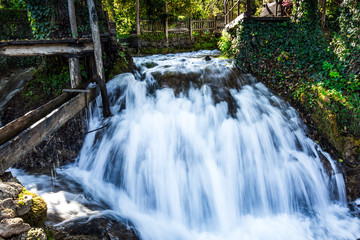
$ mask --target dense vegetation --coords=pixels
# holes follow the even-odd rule
[[[246,21],[239,26],[236,31],[231,34],[224,33],[219,46],[224,53],[235,56],[237,64],[246,72],[251,72],[274,89],[283,93],[285,97],[310,114],[312,119],[319,127],[320,134],[326,136],[339,152],[344,154],[349,145],[358,146],[354,149],[359,149],[360,141],[355,139],[360,137],[360,37],[360,3],[356,1],[349,1],[335,7],[333,1],[329,1],[326,25],[332,34],[327,37],[321,31],[317,1],[307,0],[298,0],[293,11],[293,17],[291,21],[270,24],[254,21]],[[354,167],[358,165],[360,158],[350,164]]]

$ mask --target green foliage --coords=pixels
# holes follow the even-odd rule
[[[31,19],[31,23],[33,34],[35,39],[45,39],[50,37],[51,33],[56,27],[51,21],[49,21],[54,14],[54,10],[49,6],[45,4],[42,0],[28,0],[27,4],[27,8],[30,14],[29,15],[30,21]]]
[[[319,16],[318,0],[293,0],[294,4],[293,10],[292,12],[294,16],[297,21],[308,25],[308,27],[317,27],[320,21]]]
[[[234,46],[236,46],[236,44],[232,44],[232,38],[231,34],[226,31],[223,31],[219,41],[218,44],[218,46],[220,50],[223,54],[227,56],[231,56],[235,53],[233,47]]]
[[[0,9],[25,9],[26,5],[26,4],[25,0],[0,0]]]
[[[27,39],[32,38],[32,34],[30,25],[28,21],[28,18],[26,10],[3,9],[0,9],[0,21],[2,25],[0,28],[0,39],[2,40],[23,39]]]
[[[47,206],[44,200],[35,193],[30,192],[24,188],[22,192],[20,193],[18,197],[19,201],[23,201],[25,197],[30,196],[32,197],[31,202],[31,208],[29,212],[22,216],[21,216],[26,223],[30,224],[30,226],[35,227],[44,227],[47,215]]]
[[[336,125],[340,131],[350,132],[356,136],[360,136],[360,101],[359,96],[360,88],[358,70],[357,65],[352,63],[358,62],[359,44],[353,44],[359,39],[346,37],[347,42],[341,45],[338,39],[334,39],[337,43],[329,44],[315,25],[310,25],[308,19],[294,22],[272,23],[263,23],[255,21],[246,21],[238,28],[237,33],[232,36],[232,47],[227,46],[231,37],[224,36],[219,45],[221,50],[227,55],[234,50],[236,51],[236,63],[246,72],[251,72],[264,81],[286,93],[291,98],[298,102],[307,101],[308,106],[314,106],[320,104],[330,110],[336,117]],[[340,24],[346,33],[358,34],[354,29],[357,24]],[[352,12],[352,21],[357,21]]]
[[[62,93],[62,89],[69,85],[70,81],[70,76],[68,66],[65,61],[55,58],[51,58],[47,59],[44,59],[40,66],[36,70],[34,75],[34,79],[28,82],[27,85],[28,92],[27,95],[31,96],[36,93],[41,92],[46,95],[53,96],[57,96]],[[82,66],[81,69],[82,75],[84,75],[84,69]]]
[[[214,34],[210,34],[210,33],[208,34],[194,34],[194,38],[195,42],[194,49],[195,51],[200,50],[212,50],[217,48],[217,45],[218,39]]]
[[[219,13],[223,13],[223,2],[215,0],[197,0],[187,1],[179,0],[167,1],[168,13],[166,16],[165,11],[165,0],[140,0],[140,19],[144,19],[163,22],[167,16],[170,21],[175,21],[187,19],[190,15],[194,19],[202,19],[212,17]],[[130,0],[103,0],[103,4],[105,5],[105,9],[113,16],[117,25],[117,30],[119,34],[128,34],[136,31],[135,16],[136,11],[135,10],[136,1]]]
[[[3,73],[7,72],[9,69],[23,67],[30,67],[39,65],[41,62],[41,58],[39,57],[0,57],[0,72]]]

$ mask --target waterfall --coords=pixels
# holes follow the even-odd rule
[[[360,237],[360,220],[350,214],[347,204],[343,177],[328,153],[324,152],[315,142],[305,135],[305,127],[295,109],[275,95],[249,75],[240,74],[231,61],[214,56],[216,52],[203,52],[153,56],[135,58],[136,73],[121,74],[107,83],[113,116],[105,121],[101,120],[101,101],[99,97],[90,112],[89,130],[101,129],[88,134],[77,162],[65,170],[67,176],[78,182],[93,199],[104,204],[105,208],[114,216],[127,220],[137,231],[141,239],[252,239],[355,239]],[[212,55],[210,62],[205,60],[204,55]]]

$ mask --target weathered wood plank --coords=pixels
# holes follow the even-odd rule
[[[0,42],[0,46],[17,45],[27,45],[46,44],[55,44],[76,43],[90,43],[92,42],[92,38],[80,38],[76,39],[72,38],[68,38],[64,39],[56,39],[36,40],[14,40],[4,41]],[[102,43],[106,43],[108,42],[109,34],[100,34],[101,41]]]
[[[38,108],[27,113],[23,116],[14,120],[11,122],[0,128],[0,146],[10,140],[16,136],[43,117],[47,115],[51,111],[56,108],[60,106],[71,98],[69,93],[64,93],[46,104]]]
[[[77,56],[83,56],[93,52],[94,48],[92,43],[64,43],[62,44],[45,44],[23,45],[16,45],[0,46],[0,57],[7,57],[36,56],[48,56],[52,55]]]
[[[97,91],[94,87],[89,93],[81,93],[76,96],[56,109],[21,133],[16,137],[12,140],[0,146],[0,174],[4,173],[8,168],[21,159],[25,154],[31,150],[41,142],[48,136],[53,133],[79,112],[88,106],[89,102],[93,100],[97,95]]]

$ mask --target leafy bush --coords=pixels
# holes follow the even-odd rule
[[[359,36],[359,5],[356,10],[344,7],[340,24],[342,31],[336,36],[330,45],[323,35],[315,22],[311,21],[289,21],[281,23],[267,23],[256,21],[245,21],[238,28],[236,33],[229,37],[224,34],[219,46],[226,56],[236,51],[236,62],[244,71],[253,73],[261,80],[286,93],[288,98],[292,99],[296,102],[302,102],[307,101],[307,105],[311,108],[315,103],[327,107],[336,117],[336,125],[339,131],[346,133],[351,133],[356,136],[360,136],[360,103],[359,94],[360,90],[359,73],[359,38],[354,36]],[[232,39],[232,46],[228,43]]]

